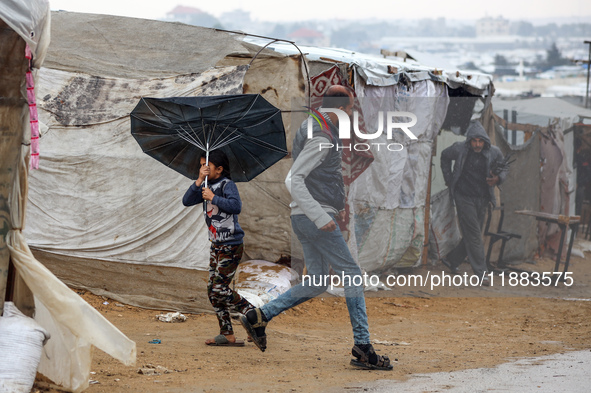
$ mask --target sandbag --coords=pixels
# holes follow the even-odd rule
[[[4,314],[0,319],[0,365],[0,392],[29,393],[33,385],[44,345],[51,336],[34,320],[22,314],[12,302],[6,302],[4,308]]]

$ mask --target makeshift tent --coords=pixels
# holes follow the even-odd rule
[[[51,336],[45,348],[38,371],[66,389],[76,392],[82,391],[88,387],[91,359],[91,345],[96,346],[127,365],[135,363],[135,343],[131,341],[34,258],[21,232],[26,231],[25,219],[28,185],[28,174],[29,161],[34,169],[37,165],[38,143],[38,131],[36,101],[39,83],[38,72],[44,60],[49,40],[50,13],[48,3],[44,1],[7,0],[0,3],[0,97],[0,177],[0,206],[2,210],[0,217],[0,276],[3,280],[0,293],[3,301],[9,260],[13,263],[16,272],[14,278],[10,277],[11,288],[9,295],[21,311],[29,316],[35,315],[36,322]],[[5,353],[2,362],[12,361]],[[22,355],[17,350],[9,356]],[[27,222],[35,221],[35,216]]]
[[[133,304],[186,311],[209,310],[204,282],[209,246],[200,209],[185,209],[179,201],[191,182],[143,154],[129,133],[129,113],[142,95],[152,97],[259,93],[284,112],[289,152],[294,130],[306,117],[303,105],[309,105],[308,94],[318,90],[326,72],[354,87],[367,122],[373,117],[372,106],[378,100],[384,110],[415,111],[419,119],[416,130],[418,141],[409,142],[407,151],[394,155],[372,151],[373,158],[352,156],[344,173],[350,177],[350,244],[364,270],[371,271],[418,265],[423,248],[425,212],[433,138],[449,117],[447,109],[450,92],[462,91],[469,95],[486,96],[491,90],[491,77],[483,74],[464,74],[456,70],[443,71],[400,59],[390,59],[325,48],[301,47],[278,42],[264,48],[271,40],[243,40],[244,35],[180,24],[111,16],[57,12],[53,14],[52,40],[40,79],[40,118],[46,127],[41,136],[43,151],[38,172],[31,179],[28,239],[36,255],[69,284]],[[291,256],[290,197],[283,182],[292,162],[286,158],[250,182],[238,184],[244,207],[239,219],[245,232],[246,258],[274,261],[284,255]],[[375,233],[388,243],[379,251],[371,249]],[[388,181],[375,183],[387,166],[389,174]],[[368,204],[369,186],[378,192]],[[377,125],[370,123],[367,128],[374,131]]]

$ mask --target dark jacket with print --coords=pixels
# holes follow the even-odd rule
[[[244,232],[238,222],[238,215],[241,211],[242,203],[235,183],[226,177],[221,177],[208,184],[208,188],[215,194],[211,202],[204,203],[202,195],[202,186],[198,186],[193,182],[183,197],[183,205],[190,206],[203,203],[204,216],[209,233],[209,239],[212,243],[228,245],[240,244],[243,242]]]

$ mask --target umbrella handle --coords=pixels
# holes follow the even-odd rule
[[[206,145],[206,161],[205,165],[208,166],[209,164],[209,140]],[[206,176],[204,182],[204,187],[207,188],[208,178],[208,176]]]

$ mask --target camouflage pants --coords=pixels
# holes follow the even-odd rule
[[[207,288],[209,299],[217,316],[220,328],[220,334],[233,334],[233,330],[230,315],[230,309],[243,314],[254,308],[250,303],[236,292],[230,288],[230,286],[243,254],[244,249],[243,244],[235,245],[217,245],[212,243],[210,251],[209,280]]]

